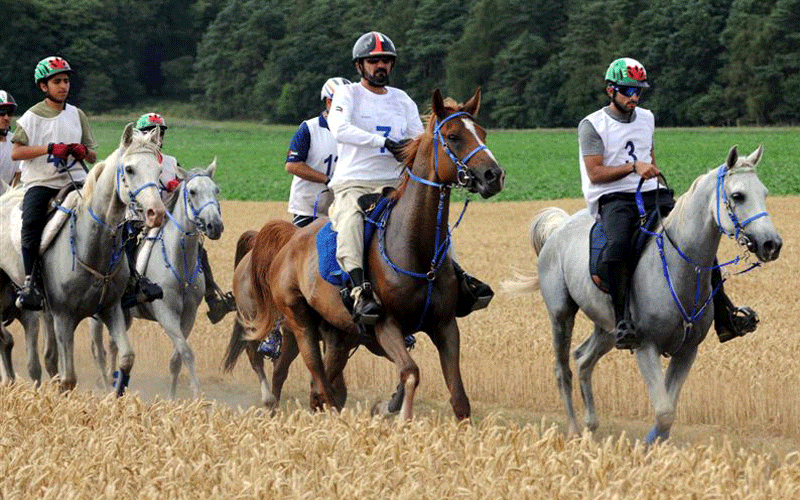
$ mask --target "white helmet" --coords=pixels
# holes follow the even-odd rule
[[[351,82],[345,78],[339,77],[334,77],[328,79],[323,86],[321,90],[321,100],[323,101],[327,98],[332,99],[335,91],[335,87],[342,85],[350,84]]]

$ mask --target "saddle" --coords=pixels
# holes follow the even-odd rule
[[[589,246],[590,250],[589,255],[590,260],[589,267],[591,278],[595,285],[603,292],[609,293],[607,268],[600,259],[607,241],[602,225],[599,221],[594,223],[589,234]],[[631,263],[630,273],[634,271],[645,245],[651,236],[641,230],[637,230],[633,236],[633,244],[634,256]],[[656,229],[660,220],[659,209],[654,209],[647,213],[644,225],[645,229],[652,232]]]
[[[337,234],[332,228],[331,222],[327,222],[318,233],[316,239],[320,276],[327,281],[335,286],[344,287],[350,278],[348,274],[341,269],[336,258],[336,250]],[[361,196],[358,200],[359,206],[365,214],[364,239],[364,249],[368,248],[375,234],[377,225],[387,210],[391,210],[394,202],[387,197],[395,189],[387,188],[381,193],[372,193]]]

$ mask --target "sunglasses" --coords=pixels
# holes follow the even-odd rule
[[[381,62],[388,64],[392,63],[394,62],[394,58],[390,56],[383,56],[381,57],[369,57],[364,59],[365,61],[366,62],[373,65],[377,64]]]
[[[11,116],[13,116],[13,113],[6,110],[0,110],[0,117]]]
[[[616,85],[615,88],[617,92],[627,97],[631,97],[635,95],[637,96],[641,95],[643,89],[640,87],[636,87]]]

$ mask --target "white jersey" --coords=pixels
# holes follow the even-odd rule
[[[359,83],[337,86],[331,106],[328,121],[331,132],[338,142],[338,165],[329,186],[335,187],[351,181],[395,180],[402,174],[402,165],[383,146],[387,137],[395,141],[413,138],[425,132],[417,106],[403,90],[386,86],[387,94],[375,94]]]
[[[19,166],[20,162],[11,159],[13,144],[8,140],[0,142],[0,179],[7,184],[10,184],[14,176],[19,170]]]
[[[78,109],[70,104],[66,104],[65,109],[53,118],[44,118],[35,114],[28,109],[17,122],[17,126],[22,127],[27,136],[29,145],[45,145],[51,143],[81,143],[82,135],[82,129]],[[79,161],[67,172],[58,173],[53,163],[47,163],[48,154],[31,159],[21,161],[20,166],[22,183],[27,186],[31,185],[44,186],[57,189],[62,188],[70,184],[70,177],[76,182],[81,183],[86,179],[86,173]],[[73,162],[71,156],[67,162]]]
[[[162,154],[161,169],[161,173],[159,177],[159,181],[162,187],[165,189],[169,181],[178,177],[178,163],[175,157],[168,155]]]
[[[603,165],[614,166],[635,161],[652,164],[651,152],[653,148],[654,116],[649,110],[637,107],[635,118],[630,122],[618,122],[602,109],[588,115],[585,119],[591,123],[602,140],[604,146]],[[617,180],[607,183],[595,184],[589,179],[579,141],[579,159],[581,171],[582,189],[589,211],[597,219],[599,207],[599,200],[604,194],[624,192],[636,193],[641,176],[633,172]],[[658,189],[656,177],[645,181],[642,187],[642,192]]]
[[[303,121],[293,139],[287,157],[287,162],[303,162],[313,169],[331,178],[335,171],[338,157],[338,144],[328,128],[327,120],[322,116]],[[291,186],[288,208],[288,212],[297,215],[306,216],[325,215],[330,201],[329,197],[320,197],[321,193],[328,188],[325,184],[294,176]]]

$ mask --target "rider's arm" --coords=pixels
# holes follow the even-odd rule
[[[579,126],[579,139],[587,174],[592,183],[597,184],[612,182],[625,177],[634,172],[647,179],[658,175],[658,170],[653,163],[646,163],[638,161],[632,161],[617,165],[604,165],[603,142],[589,120],[582,120]]]
[[[95,140],[90,126],[89,125],[88,119],[83,111],[79,109],[78,114],[82,129],[82,135],[81,142],[88,150],[85,160],[90,163],[95,163],[97,159],[96,151],[97,147],[97,144]]]
[[[286,171],[291,174],[306,180],[326,184],[329,180],[325,174],[314,169],[306,163],[311,145],[311,135],[307,123],[303,122],[298,128],[290,143],[289,152],[288,150],[285,166]]]
[[[326,184],[329,180],[325,174],[314,169],[309,166],[304,162],[300,161],[294,162],[286,162],[285,167],[286,171],[291,174],[306,180]]]
[[[13,144],[12,147],[12,160],[29,160],[47,154],[48,145],[36,146],[29,146],[28,144],[29,140],[26,132],[20,123],[18,122],[15,132],[11,140]]]
[[[352,111],[353,107],[352,98],[352,94],[343,88],[338,90],[334,95],[328,117],[328,123],[331,133],[338,142],[351,144],[357,146],[374,147],[379,148],[384,146],[386,139],[382,134],[368,132],[352,124]]]

